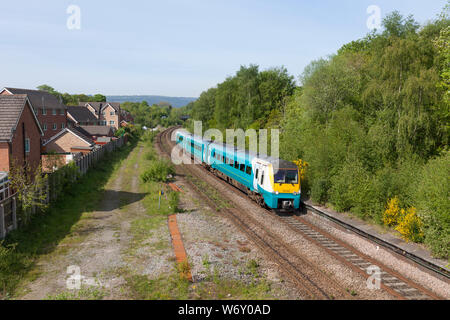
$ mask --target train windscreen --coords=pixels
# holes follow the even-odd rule
[[[296,170],[283,169],[279,169],[274,175],[274,183],[281,184],[297,184],[298,182],[298,171]]]

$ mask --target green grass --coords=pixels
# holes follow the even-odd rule
[[[46,255],[50,260],[52,256],[64,253],[73,245],[81,242],[86,235],[83,231],[86,222],[101,200],[105,185],[117,174],[118,169],[137,143],[129,143],[121,149],[109,154],[106,159],[100,162],[83,177],[55,201],[46,212],[33,217],[29,224],[9,234],[7,238],[0,246],[0,298],[13,298],[21,295],[21,287],[39,276],[40,271],[36,263],[40,257]]]
[[[156,279],[150,279],[144,275],[133,275],[126,278],[127,284],[130,290],[133,299],[142,300],[172,300],[189,299],[189,281],[179,275],[177,271],[174,270],[171,274],[162,275]]]
[[[48,295],[46,300],[102,300],[106,296],[106,292],[101,288],[89,287],[85,288],[83,287],[79,290],[67,291],[54,295]]]

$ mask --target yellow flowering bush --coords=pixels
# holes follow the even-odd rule
[[[299,159],[293,162],[298,166],[299,170],[300,177],[300,181],[303,181],[305,177],[307,168],[310,165],[307,162],[301,159]]]
[[[416,212],[416,208],[412,207],[405,211],[403,208],[402,211],[401,218],[396,228],[395,229],[401,234],[403,239],[407,241],[422,242],[424,237],[424,234],[422,230],[423,224]]]
[[[399,205],[399,201],[398,197],[393,197],[388,203],[388,204],[387,208],[383,214],[383,223],[388,226],[396,226],[398,223],[399,219],[401,215],[401,211]]]
[[[397,196],[389,200],[386,210],[383,214],[383,221],[385,225],[394,227],[396,231],[400,233],[403,239],[407,241],[419,242],[423,241],[424,236],[423,229],[423,224],[416,212],[416,207],[411,207],[406,210],[400,207],[400,202]]]

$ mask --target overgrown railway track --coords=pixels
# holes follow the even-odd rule
[[[260,223],[238,208],[221,208],[200,188],[191,181],[187,182],[194,188],[210,206],[227,217],[245,234],[269,257],[277,264],[285,275],[289,277],[304,295],[311,299],[352,299],[351,294],[313,263],[308,260],[304,255],[300,256],[295,250],[285,243]],[[399,299],[442,299],[436,294],[406,278],[390,268],[360,252],[351,246],[297,216],[282,216],[258,207],[258,210],[262,210],[308,240],[351,269],[367,279],[370,275],[367,271],[370,267],[373,273],[379,271],[381,289]],[[242,192],[230,185],[201,166],[182,165],[177,167],[180,173],[203,179],[205,174],[212,176],[217,182],[227,186],[234,193],[241,194]],[[161,152],[170,156],[174,143],[170,140],[171,133],[177,128],[171,128],[159,134],[157,140]]]

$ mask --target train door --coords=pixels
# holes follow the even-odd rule
[[[257,191],[259,185],[262,189],[264,185],[264,180],[266,179],[267,173],[267,166],[256,162],[255,164],[254,171],[254,175],[253,184],[255,191]]]

